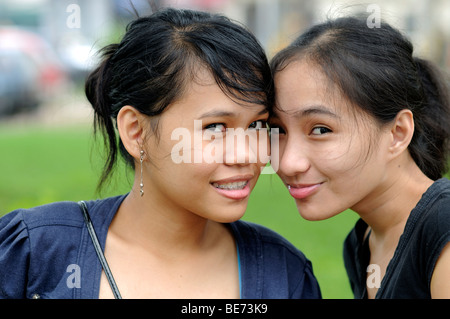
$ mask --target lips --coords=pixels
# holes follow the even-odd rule
[[[250,194],[250,190],[249,181],[253,176],[248,175],[244,176],[238,176],[226,179],[215,181],[211,183],[212,187],[221,195],[230,199],[239,200],[247,198]]]
[[[297,185],[288,184],[288,189],[291,196],[297,199],[303,199],[308,197],[313,194],[319,189],[322,184],[323,183],[317,183],[317,184]]]

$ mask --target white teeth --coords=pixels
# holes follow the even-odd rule
[[[213,183],[212,185],[217,188],[222,189],[231,190],[235,190],[242,189],[247,185],[248,181],[244,181],[240,182],[236,182],[223,184]]]

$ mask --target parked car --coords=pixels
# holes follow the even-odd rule
[[[0,115],[8,115],[22,111],[35,109],[40,101],[40,93],[38,87],[38,71],[34,63],[24,53],[17,50],[2,50],[0,53]]]
[[[30,110],[34,109],[44,100],[58,92],[59,88],[65,84],[67,78],[64,70],[57,56],[49,45],[42,37],[35,33],[27,30],[15,27],[0,27],[0,114],[9,114],[18,112],[24,110]]]

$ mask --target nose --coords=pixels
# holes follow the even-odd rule
[[[224,163],[228,165],[247,165],[251,163],[258,163],[258,148],[260,142],[257,131],[251,130],[244,130],[240,128],[228,131],[225,139],[224,152]]]
[[[281,175],[292,177],[300,174],[304,173],[310,169],[311,163],[309,159],[306,145],[302,143],[301,138],[294,139],[287,137],[287,140],[283,142],[280,142],[280,157],[279,170]]]

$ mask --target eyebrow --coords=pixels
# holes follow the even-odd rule
[[[198,118],[201,119],[212,117],[236,117],[240,116],[236,113],[227,111],[217,110],[213,110],[203,114]],[[268,110],[264,109],[257,114],[258,115],[262,115],[268,113]]]
[[[305,117],[317,114],[320,115],[324,115],[335,118],[339,118],[339,116],[335,113],[325,106],[321,105],[310,105],[303,109],[294,111],[292,112],[286,112],[286,114],[298,118]],[[276,114],[274,117],[278,117]],[[284,111],[279,111],[282,112]]]

